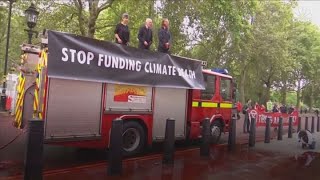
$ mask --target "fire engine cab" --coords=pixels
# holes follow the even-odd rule
[[[124,119],[123,132],[123,149],[126,155],[132,155],[142,152],[146,146],[150,146],[153,142],[164,141],[166,118],[175,118],[175,136],[177,140],[192,140],[200,138],[201,124],[204,118],[209,118],[211,123],[211,138],[213,143],[218,143],[221,133],[227,131],[234,102],[233,80],[231,76],[216,69],[202,69],[203,62],[197,60],[160,53],[137,49],[116,44],[58,32],[49,32],[48,43],[43,43],[41,48],[33,46],[28,48],[23,48],[23,61],[28,70],[21,71],[19,78],[17,108],[15,112],[15,127],[24,128],[30,118],[37,118],[45,121],[45,129],[44,138],[46,143],[87,148],[108,148],[112,120],[116,118]],[[104,60],[104,67],[98,65],[102,56]],[[64,48],[68,45],[68,54]],[[196,70],[200,67],[200,73]],[[90,59],[90,62],[83,59]],[[137,70],[140,64],[140,71]],[[39,53],[39,57],[34,55]],[[67,56],[72,58],[67,60]],[[106,61],[110,59],[110,64]]]

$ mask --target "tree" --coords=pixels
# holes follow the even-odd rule
[[[73,0],[73,2],[78,11],[77,13],[80,31],[81,35],[93,38],[96,30],[96,22],[101,12],[111,7],[111,6],[114,1],[115,0],[104,0],[106,1],[92,0],[87,1],[79,0]],[[85,2],[88,2],[89,12],[88,15],[85,10]]]

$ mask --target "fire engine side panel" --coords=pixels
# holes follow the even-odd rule
[[[45,136],[46,140],[72,139],[77,138],[86,138],[99,137],[101,134],[101,109],[102,101],[101,103],[102,95],[102,83],[91,82],[50,78],[49,84],[46,121],[45,128]]]
[[[176,139],[185,139],[186,120],[187,92],[188,90],[184,89],[168,88],[156,88],[155,93],[154,105],[153,128],[153,139],[157,141],[164,139],[165,134],[166,120],[167,118],[171,118],[175,119],[175,133]]]

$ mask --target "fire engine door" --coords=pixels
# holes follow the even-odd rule
[[[221,98],[220,107],[220,112],[225,120],[230,120],[231,116],[232,104],[232,90],[231,79],[227,78],[221,77],[220,84],[220,94]]]
[[[175,119],[175,135],[176,139],[185,139],[186,116],[187,94],[187,89],[167,88],[156,88],[155,93],[154,101],[153,130],[153,140],[160,140],[164,139],[165,134],[166,120],[167,118],[171,118]]]
[[[45,136],[46,140],[64,139],[83,138],[99,138],[100,134],[101,119],[102,83],[85,81],[49,78],[49,84],[47,110],[47,116],[45,128]]]

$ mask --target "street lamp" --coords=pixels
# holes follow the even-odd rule
[[[34,4],[32,3],[31,2],[31,6],[26,10],[25,11],[26,18],[28,27],[30,28],[24,30],[28,32],[28,42],[29,44],[33,43],[31,41],[33,34],[33,33],[38,34],[38,33],[39,32],[31,30],[36,26],[36,25],[39,13],[36,9]]]

